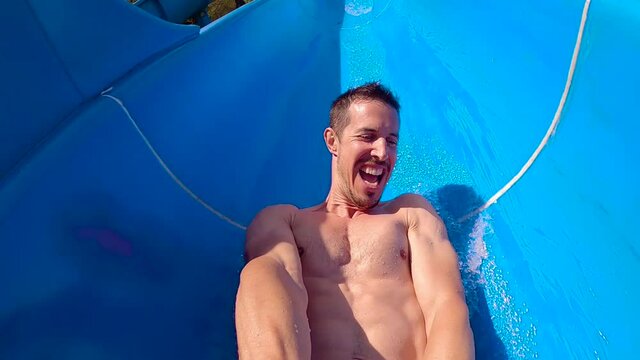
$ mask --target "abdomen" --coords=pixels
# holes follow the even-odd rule
[[[305,278],[305,285],[309,294],[308,315],[311,329],[312,359],[416,359],[422,352],[426,344],[426,339],[423,316],[416,299],[411,282],[396,279],[371,280],[366,283],[348,283],[337,284],[324,279]]]

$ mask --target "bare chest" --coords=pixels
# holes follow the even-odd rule
[[[330,278],[340,282],[352,277],[381,278],[395,276],[401,272],[407,272],[409,255],[406,228],[398,214],[368,215],[362,215],[353,219],[341,218],[331,214],[304,213],[297,217],[293,231],[301,258],[304,277]]]

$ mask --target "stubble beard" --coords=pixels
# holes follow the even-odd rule
[[[352,205],[359,209],[363,210],[367,210],[373,208],[378,205],[380,201],[380,197],[374,200],[370,198],[356,195],[349,185],[351,182],[347,175],[345,171],[343,171],[341,166],[338,166],[338,175],[341,180],[342,184],[339,184],[338,188],[345,197],[348,202]]]

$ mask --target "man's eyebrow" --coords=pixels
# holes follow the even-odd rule
[[[377,131],[376,129],[370,128],[361,128],[357,131],[359,132],[366,133],[376,133]],[[400,138],[399,137],[398,133],[391,133],[390,136],[392,136],[396,138]]]

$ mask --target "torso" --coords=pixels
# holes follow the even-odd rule
[[[311,330],[312,359],[400,359],[407,360],[420,358],[426,344],[426,340],[423,316],[414,292],[410,269],[410,254],[407,236],[406,209],[394,207],[393,203],[377,205],[375,213],[357,215],[352,218],[343,218],[327,212],[323,206],[297,211],[292,228],[301,257],[304,284],[309,295],[309,303],[307,313]]]

